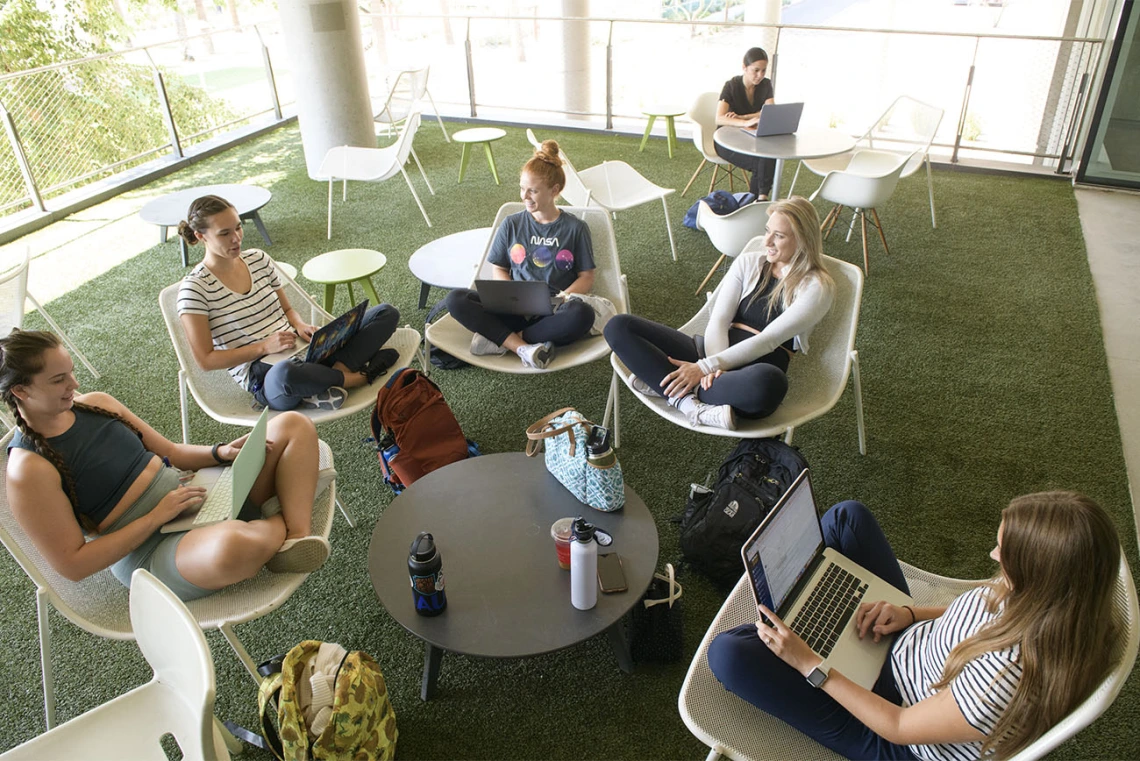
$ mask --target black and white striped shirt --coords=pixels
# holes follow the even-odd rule
[[[920,622],[908,628],[896,640],[891,653],[895,681],[906,707],[935,694],[929,686],[940,680],[946,661],[953,647],[974,635],[997,616],[986,611],[987,587],[978,587],[959,596],[939,618]],[[956,703],[968,723],[988,736],[1007,707],[1021,676],[1018,645],[1007,649],[986,653],[969,662],[948,686]],[[981,742],[957,744],[913,745],[909,749],[920,758],[929,761],[971,761],[980,757]]]
[[[292,330],[276,293],[282,286],[270,256],[258,249],[251,249],[241,253],[242,260],[247,266],[251,276],[252,286],[247,294],[239,294],[229,289],[201,262],[183,280],[178,294],[177,309],[179,314],[201,314],[207,316],[214,347],[220,350],[235,349],[260,341],[276,331]],[[230,375],[244,388],[248,389],[249,370],[251,361],[229,368]]]

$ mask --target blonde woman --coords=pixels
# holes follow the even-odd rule
[[[1014,755],[1058,722],[1094,690],[1111,668],[1110,656],[1117,632],[1111,617],[1121,549],[1113,520],[1091,499],[1072,492],[1046,492],[1017,497],[1004,509],[992,556],[1000,568],[991,581],[958,597],[948,607],[899,607],[883,602],[862,604],[854,616],[860,637],[898,636],[872,691],[858,686],[832,668],[818,689],[804,678],[821,664],[821,659],[769,609],[759,605],[758,612],[773,622],[744,625],[717,636],[708,652],[709,666],[726,688],[847,758],[953,761]],[[902,590],[907,587],[895,556],[870,512],[859,502],[845,502],[831,508],[822,520],[825,542]]]
[[[603,332],[612,349],[634,375],[634,388],[644,394],[666,396],[671,404],[687,415],[691,423],[734,430],[737,415],[758,419],[773,413],[787,393],[787,370],[795,352],[807,352],[811,330],[827,313],[833,300],[834,282],[822,264],[822,244],[817,213],[811,203],[798,196],[770,205],[764,250],[739,255],[714,293],[709,322],[703,335],[693,336],[637,316],[619,314],[608,322]]]

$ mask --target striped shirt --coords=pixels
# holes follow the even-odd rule
[[[895,681],[906,707],[936,694],[929,687],[940,680],[949,654],[955,646],[976,634],[997,617],[986,610],[987,587],[978,587],[957,597],[940,617],[918,623],[903,631],[894,644],[891,655]],[[1007,649],[986,653],[967,663],[949,686],[955,702],[968,723],[984,734],[989,735],[1009,703],[1021,676],[1018,645]],[[957,744],[910,745],[909,749],[920,758],[929,761],[971,761],[981,756],[981,741]]]
[[[177,308],[178,314],[201,314],[207,317],[214,348],[220,350],[235,349],[255,343],[275,332],[292,330],[276,293],[282,286],[270,256],[258,249],[250,249],[240,254],[250,273],[252,286],[247,294],[239,294],[229,289],[201,262],[183,279],[178,295]],[[229,368],[230,375],[244,388],[248,389],[249,369],[252,361]]]

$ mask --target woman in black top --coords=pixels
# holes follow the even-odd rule
[[[716,118],[716,125],[753,128],[758,124],[760,111],[763,105],[774,103],[774,90],[770,79],[766,77],[768,65],[768,55],[762,48],[755,47],[748,50],[743,59],[743,74],[727,81],[721,91]],[[761,200],[768,200],[773,182],[776,163],[774,159],[764,158],[739,153],[716,144],[715,148],[718,155],[735,165],[751,173],[749,190]]]

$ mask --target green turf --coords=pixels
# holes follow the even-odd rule
[[[873,508],[901,558],[938,573],[966,577],[988,576],[999,510],[1016,494],[1050,488],[1075,488],[1091,495],[1114,513],[1131,562],[1137,562],[1132,513],[1095,301],[1072,190],[1060,181],[942,172],[934,174],[940,228],[931,230],[922,175],[905,180],[883,210],[891,255],[873,241],[859,336],[869,453],[860,457],[850,391],[830,414],[797,430],[796,442],[815,469],[820,502],[859,498]],[[279,611],[237,629],[256,660],[283,651],[304,638],[331,640],[373,653],[384,670],[398,717],[402,758],[700,758],[704,752],[677,716],[676,697],[688,663],[640,668],[632,675],[621,674],[603,637],[557,654],[515,662],[445,657],[436,701],[419,701],[422,647],[379,607],[367,577],[365,560],[372,525],[391,500],[372,453],[360,443],[369,428],[362,414],[320,428],[336,454],[340,492],[361,523],[354,531],[338,518],[332,532],[333,557]],[[275,241],[269,253],[295,265],[333,248],[366,247],[384,251],[389,263],[376,279],[382,297],[401,308],[405,322],[420,328],[425,312],[416,309],[419,285],[405,266],[412,251],[438,236],[489,224],[501,203],[517,199],[515,171],[532,152],[519,128],[494,145],[503,186],[495,186],[484,163],[473,160],[464,184],[456,186],[460,150],[430,124],[420,129],[415,146],[437,191],[430,197],[414,169],[410,172],[435,227],[427,228],[400,177],[379,185],[350,183],[348,203],[335,202],[333,241],[325,240],[326,185],[307,179],[297,127],[287,127],[165,179],[162,188],[248,180],[274,192],[262,215]],[[105,375],[97,382],[78,368],[84,388],[109,391],[170,437],[179,436],[175,359],[157,309],[157,292],[183,275],[174,238],[50,304],[53,314]],[[608,362],[542,377],[502,376],[475,369],[434,373],[466,432],[487,452],[520,451],[526,425],[556,408],[572,404],[596,420],[602,416],[610,375]],[[672,263],[659,204],[619,214],[615,233],[635,312],[678,326],[701,304],[693,291],[717,256],[705,235],[680,226],[683,212],[701,193],[700,180],[688,197],[669,199],[680,261]],[[715,467],[735,442],[678,429],[640,406],[623,390],[623,464],[627,482],[651,507],[661,535],[661,561],[678,559],[677,531],[667,519],[682,509],[688,484]],[[43,731],[33,587],[3,553],[0,624],[6,657],[0,660],[0,693],[7,719],[0,728],[0,749]],[[133,644],[105,642],[52,615],[60,717],[70,717],[143,681],[148,673]],[[540,137],[555,136],[578,167],[622,158],[658,184],[682,189],[699,160],[687,143],[672,161],[658,139],[638,153],[639,138],[539,130]],[[1135,679],[1104,717],[1055,754],[1059,757],[1137,758],[1140,703]],[[210,635],[218,677],[218,714],[248,725],[254,721],[255,688],[220,636]],[[691,574],[684,579],[686,640],[691,653],[722,601],[708,584]],[[200,443],[221,440],[239,433],[215,424],[191,403],[192,436]],[[826,252],[853,262],[862,260],[857,235],[850,245],[834,234]],[[263,245],[250,225],[246,245]],[[812,191],[818,179],[811,177],[799,190]],[[336,309],[349,306],[342,288]]]

